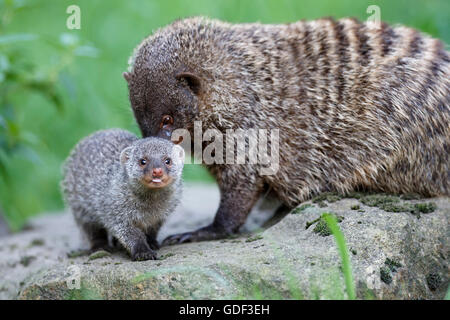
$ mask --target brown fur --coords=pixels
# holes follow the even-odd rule
[[[135,116],[144,136],[162,135],[160,123],[163,114],[174,116],[174,123],[167,130],[186,128],[192,131],[193,120],[202,120],[204,129],[215,128],[225,133],[226,129],[247,128],[280,129],[280,169],[276,175],[262,176],[258,174],[258,165],[213,165],[207,166],[217,179],[222,196],[214,224],[193,234],[173,237],[173,241],[214,239],[237,231],[266,186],[270,187],[285,205],[293,207],[317,193],[328,191],[348,192],[358,188],[397,193],[416,192],[426,196],[449,195],[450,111],[450,57],[441,42],[410,28],[359,22],[353,19],[303,21],[284,25],[232,24],[200,18],[192,18],[174,22],[143,41],[131,59],[129,72],[124,74],[129,84],[130,98]]]

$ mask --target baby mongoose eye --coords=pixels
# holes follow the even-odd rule
[[[140,163],[141,166],[145,166],[147,164],[147,160],[145,159],[140,159],[139,163]]]
[[[168,115],[164,115],[162,118],[161,125],[161,127],[166,127],[164,126],[172,125],[174,121],[172,116]]]
[[[166,158],[164,161],[167,166],[170,166],[172,162],[170,158]]]

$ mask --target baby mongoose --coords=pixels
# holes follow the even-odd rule
[[[97,132],[85,138],[77,144],[64,164],[62,187],[66,202],[73,214],[77,223],[89,241],[92,250],[108,247],[108,235],[116,239],[129,253],[133,260],[143,260],[156,259],[155,250],[159,248],[155,237],[162,224],[171,212],[173,212],[181,197],[182,185],[181,177],[184,161],[184,149],[170,141],[159,138],[138,139],[133,133],[119,129],[112,129]]]
[[[138,46],[130,60],[130,69],[123,74],[128,83],[131,106],[144,137],[155,136],[171,138],[174,129],[185,128],[194,137],[195,121],[201,121],[203,131],[212,128],[225,134],[228,129],[279,129],[279,171],[270,175],[260,175],[262,164],[243,164],[213,163],[206,166],[217,180],[221,193],[221,201],[213,224],[192,233],[176,235],[167,239],[166,243],[214,239],[238,232],[258,198],[270,188],[288,209],[318,193],[329,191],[344,193],[357,189],[401,193],[419,193],[425,196],[450,195],[450,55],[442,42],[411,28],[371,22],[362,23],[354,19],[323,19],[285,24],[267,25],[257,23],[235,24],[201,18],[190,18],[177,21],[157,31]]]

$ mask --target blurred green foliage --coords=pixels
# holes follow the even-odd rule
[[[311,1],[289,0],[194,0],[190,1],[172,0],[135,1],[49,0],[0,0],[0,169],[0,206],[12,228],[17,231],[27,218],[39,212],[60,210],[63,206],[59,190],[60,168],[62,162],[79,139],[96,130],[114,127],[120,127],[139,133],[129,106],[126,84],[121,75],[127,67],[128,57],[136,45],[153,31],[181,17],[203,15],[233,22],[250,22],[279,23],[329,16],[339,17],[354,16],[362,20],[367,19],[366,7],[374,4],[380,7],[382,20],[392,23],[400,23],[417,28],[450,43],[450,0],[353,1],[317,0]],[[67,6],[77,4],[81,10],[81,30],[70,30],[66,28]],[[209,176],[197,166],[186,165],[184,175],[186,180],[209,180]]]

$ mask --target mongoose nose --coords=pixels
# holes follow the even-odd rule
[[[153,168],[153,172],[152,170],[153,177],[161,177],[163,176],[163,172],[162,168]]]

